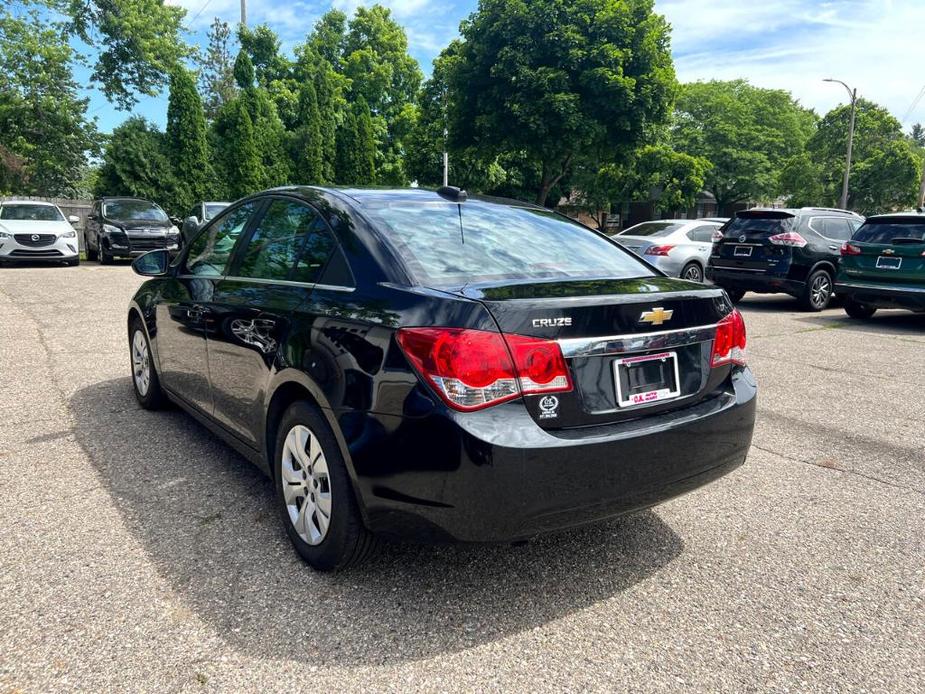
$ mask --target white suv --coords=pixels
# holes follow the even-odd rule
[[[75,216],[65,217],[57,206],[51,203],[26,200],[11,200],[0,203],[0,263],[10,261],[44,261],[61,262],[73,266],[79,264],[79,251],[77,233],[72,225],[80,220]]]

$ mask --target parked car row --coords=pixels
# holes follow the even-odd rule
[[[143,199],[112,196],[95,200],[86,221],[84,232],[86,258],[107,264],[118,258],[131,258],[156,249],[178,250],[183,241],[177,222],[155,203]],[[60,209],[53,203],[29,200],[13,200],[0,203],[0,261],[42,261],[78,265],[80,256],[76,229],[72,226],[80,221],[75,215],[65,219]],[[224,202],[199,202],[191,210],[183,228],[193,231],[229,205]]]

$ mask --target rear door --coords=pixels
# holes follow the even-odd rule
[[[783,234],[796,233],[796,218],[792,213],[781,210],[756,210],[739,212],[724,229],[722,240],[714,244],[710,261],[711,266],[721,269],[760,273],[769,272],[776,274],[787,274],[792,258],[792,246],[779,242]]]
[[[842,274],[846,279],[873,283],[906,284],[925,287],[925,218],[916,216],[903,217],[888,217],[870,219],[856,232],[842,258]]]
[[[214,404],[214,416],[250,445],[259,445],[264,426],[266,389],[272,372],[280,366],[280,346],[285,343],[297,308],[307,302],[336,245],[335,241],[322,217],[310,206],[302,201],[283,197],[273,197],[253,227],[234,261],[231,271],[218,284],[211,304],[215,329],[209,333],[208,354]]]

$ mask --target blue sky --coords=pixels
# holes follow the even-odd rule
[[[917,96],[925,90],[925,0],[844,0],[821,2],[817,0],[656,0],[656,11],[665,14],[672,26],[672,45],[679,80],[746,78],[758,86],[788,89],[805,105],[823,113],[847,97],[842,87],[820,81],[830,75],[857,87],[860,94],[888,107],[907,126],[925,119],[925,97],[913,108]],[[459,22],[474,10],[478,0],[380,0],[407,31],[411,52],[427,75],[433,58],[457,34]],[[286,52],[302,41],[320,15],[333,6],[351,13],[361,0],[310,2],[303,0],[248,0],[248,22],[252,25],[267,23],[279,34]],[[205,45],[207,28],[216,15],[229,22],[238,21],[240,0],[166,0],[188,9],[189,40]],[[108,132],[128,115],[109,105],[98,92],[89,89],[91,113],[99,119],[99,128]],[[166,98],[143,99],[134,110],[163,127],[166,114]],[[86,80],[86,70],[77,75]]]

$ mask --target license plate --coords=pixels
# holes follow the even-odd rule
[[[752,254],[752,246],[736,246],[734,249],[734,257],[750,257]]]
[[[900,269],[902,260],[903,258],[887,256],[879,256],[876,263],[876,267],[879,269]]]
[[[678,361],[676,352],[663,352],[656,354],[622,358],[614,361],[614,372],[618,407],[626,407],[650,404],[680,396],[680,385],[678,369]]]

